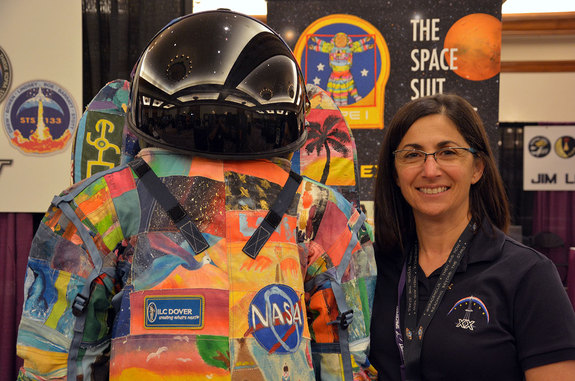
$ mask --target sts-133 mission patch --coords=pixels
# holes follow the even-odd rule
[[[77,113],[75,103],[71,95],[65,89],[50,81],[37,80],[24,83],[16,88],[6,100],[3,113],[4,127],[10,139],[10,143],[25,153],[38,154],[53,153],[64,149],[70,139],[77,124]]]

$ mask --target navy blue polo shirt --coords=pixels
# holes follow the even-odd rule
[[[459,266],[424,336],[421,359],[421,373],[424,380],[523,380],[525,370],[550,363],[575,359],[575,314],[558,275],[555,265],[545,256],[517,242],[484,222],[472,241]],[[399,368],[400,358],[396,343],[394,326],[399,280],[403,263],[398,259],[385,257],[376,245],[376,258],[378,266],[378,275],[371,326],[371,341],[370,360],[378,371],[381,380],[401,380]],[[420,268],[418,275],[418,317],[422,313],[441,272],[441,268],[426,277]],[[405,292],[403,292],[401,307],[401,328],[404,333],[403,318],[405,314]]]

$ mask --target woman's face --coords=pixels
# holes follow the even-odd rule
[[[455,159],[438,164],[432,155],[428,155],[423,163],[417,164],[404,164],[395,159],[396,181],[405,199],[412,208],[416,221],[430,218],[436,220],[450,219],[455,223],[465,220],[469,217],[469,198],[470,186],[475,183],[481,178],[484,167],[483,161],[474,157],[470,152],[463,150],[455,150],[460,155]],[[410,127],[398,146],[396,150],[409,149],[416,149],[431,153],[446,147],[470,147],[452,121],[444,115],[434,114],[419,119]]]

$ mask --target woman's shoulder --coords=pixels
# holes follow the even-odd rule
[[[511,237],[493,225],[488,221],[483,221],[472,246],[476,252],[480,252],[482,257],[494,259],[500,257],[504,257],[508,259],[514,259],[520,261],[532,263],[532,262],[549,261],[547,257],[533,248]]]
[[[512,269],[516,274],[530,272],[535,268],[543,269],[548,268],[555,268],[551,259],[534,248],[516,240],[493,226],[493,232],[495,235],[492,239],[494,245],[485,251],[493,250],[495,261],[506,266],[506,268]]]
[[[505,261],[506,260],[517,266],[516,268],[528,271],[534,267],[545,267],[554,268],[555,265],[551,259],[539,251],[508,236],[506,236],[502,250],[502,255]]]

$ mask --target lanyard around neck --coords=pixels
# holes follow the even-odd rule
[[[420,363],[422,343],[425,332],[433,317],[444,295],[477,228],[477,223],[470,222],[454,246],[444,266],[421,317],[417,322],[418,284],[417,276],[418,266],[418,244],[413,246],[404,265],[398,287],[398,300],[396,308],[395,330],[397,343],[402,361],[401,371],[403,380],[420,380]],[[405,330],[405,340],[401,331],[400,304],[405,286],[407,293],[406,315],[404,320]]]

